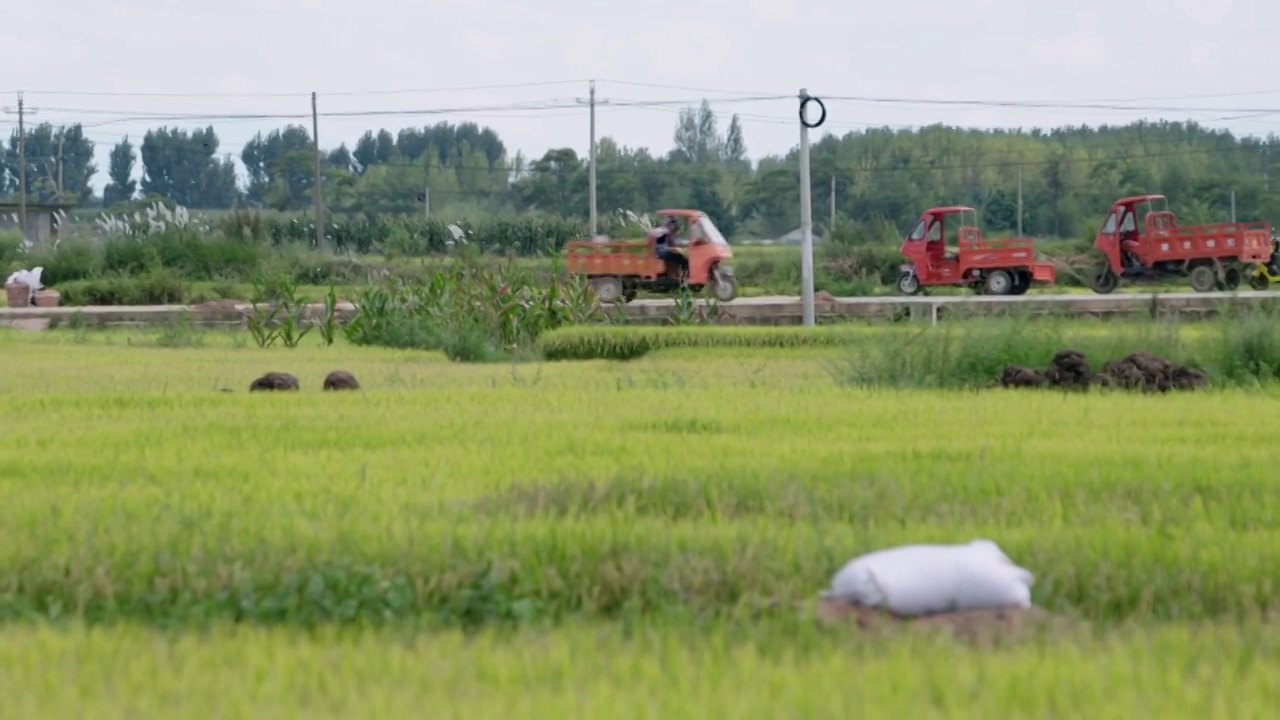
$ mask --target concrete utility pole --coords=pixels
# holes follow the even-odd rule
[[[311,98],[313,129],[313,144],[315,159],[315,178],[314,183],[316,239],[316,246],[319,251],[327,249],[325,241],[324,224],[323,218],[324,212],[322,185],[322,164],[318,138],[318,124],[317,97],[316,92],[311,92]]]
[[[596,111],[597,104],[608,104],[609,100],[596,99],[595,82],[591,80],[589,86],[589,96],[587,100],[577,99],[577,104],[588,104],[590,108],[590,138],[589,161],[589,214],[590,234],[594,237],[598,231],[597,196],[597,174]]]
[[[809,129],[820,127],[826,120],[826,109],[821,100],[808,94],[805,88],[799,90],[799,112],[800,130],[799,163],[800,201],[802,242],[802,285],[801,289],[803,326],[815,326],[815,313],[812,222],[812,203],[811,190]],[[817,103],[821,109],[821,116],[815,121],[809,120],[805,112],[810,101]]]
[[[25,143],[25,115],[30,114],[36,114],[36,109],[25,107],[23,92],[19,91],[17,95],[17,110],[7,107],[3,108],[6,114],[16,114],[18,118],[18,163],[19,185],[19,226],[25,240],[29,239],[26,234],[27,230],[27,195]]]

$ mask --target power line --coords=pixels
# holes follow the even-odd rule
[[[946,103],[977,104],[1007,107],[1032,106],[1069,108],[1084,107],[1094,104],[1125,103],[1144,101],[1209,99],[1280,94],[1280,89],[1257,89],[1240,91],[1158,96],[1143,96],[1123,98],[1098,98],[1064,102],[1055,100],[946,100],[927,98],[874,98],[868,100],[900,103]],[[195,98],[308,98],[310,92],[277,91],[245,92],[195,91],[113,91],[46,89],[27,90],[28,94],[76,97]],[[577,85],[588,82],[587,78],[419,88],[393,88],[370,90],[337,90],[317,93],[327,97],[365,97],[479,91]],[[599,79],[600,83],[624,86],[686,91],[727,95],[767,95],[773,97],[789,97],[789,93],[720,88],[712,88],[618,79]]]
[[[1124,111],[1172,112],[1260,113],[1265,114],[1280,114],[1280,107],[1264,108],[1179,107],[1136,105],[1125,105],[1110,103],[1083,102],[1073,103],[1033,101],[959,99],[935,99],[859,96],[824,96],[823,100],[828,103],[841,101],[854,103],[990,107],[1022,109],[1100,109]]]
[[[519,112],[574,109],[579,105],[575,98],[488,105],[403,109],[383,109],[321,112],[318,117],[343,118],[402,117],[455,114]],[[50,112],[72,115],[96,115],[116,118],[102,123],[183,120],[190,121],[282,120],[306,120],[313,116],[308,113],[166,113],[131,110],[48,106],[44,109]],[[702,99],[682,98],[655,100],[621,100],[610,103],[614,107],[632,107],[636,108],[697,105]],[[749,103],[787,99],[787,96],[755,96],[725,99],[717,102]]]
[[[64,96],[103,97],[212,98],[214,97],[233,98],[263,98],[268,97],[291,98],[306,98],[310,96],[310,92],[131,92],[109,91],[57,90],[31,90],[33,94]],[[514,89],[579,84],[587,80],[554,80],[550,81],[447,87],[323,92],[317,94],[328,97],[352,97],[439,93],[448,92],[464,92],[499,89]]]

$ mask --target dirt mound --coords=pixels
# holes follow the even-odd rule
[[[1142,351],[1135,352],[1122,359],[1107,361],[1097,374],[1091,371],[1085,355],[1079,351],[1067,349],[1057,353],[1043,372],[1020,365],[1007,365],[999,381],[1002,387],[1051,387],[1074,390],[1083,390],[1093,386],[1138,390],[1145,392],[1167,392],[1171,390],[1193,390],[1208,387],[1208,378],[1203,372]]]
[[[960,611],[913,617],[900,617],[886,611],[862,606],[836,599],[824,598],[819,601],[816,618],[827,624],[851,624],[863,631],[875,631],[913,628],[934,628],[952,631],[958,637],[971,640],[995,637],[1007,637],[1023,631],[1045,626],[1055,618],[1042,608],[1002,608]]]
[[[254,380],[249,387],[250,392],[257,391],[299,390],[300,386],[298,379],[294,376],[287,373],[274,372],[270,372]]]
[[[1100,383],[1110,386],[1147,391],[1192,390],[1208,387],[1208,380],[1204,373],[1193,368],[1186,367],[1144,352],[1136,352],[1120,360],[1114,360],[1105,364],[1098,376]]]
[[[327,391],[334,390],[352,390],[359,389],[360,386],[354,375],[349,372],[342,370],[335,370],[326,377],[323,384],[323,390]]]
[[[1061,350],[1054,356],[1044,374],[1050,385],[1057,387],[1080,389],[1088,387],[1092,374],[1085,355],[1077,350]]]

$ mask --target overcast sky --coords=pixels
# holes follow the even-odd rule
[[[310,125],[310,91],[319,92],[321,145],[353,144],[364,130],[471,120],[497,129],[509,148],[535,158],[551,147],[571,146],[585,154],[589,143],[587,108],[562,107],[587,96],[587,79],[596,78],[599,96],[615,103],[598,111],[598,132],[629,146],[669,150],[679,106],[708,97],[726,125],[732,112],[741,113],[751,157],[784,152],[797,143],[796,100],[784,98],[802,87],[827,100],[829,119],[819,134],[876,126],[957,125],[1019,127],[1122,123],[1138,118],[1194,119],[1242,134],[1267,134],[1279,127],[1280,79],[1274,72],[1280,5],[1272,0],[1078,0],[1054,3],[1010,0],[838,0],[653,0],[649,2],[470,0],[327,2],[303,0],[223,0],[212,4],[179,0],[16,0],[6,12],[8,70],[0,81],[10,111],[20,89],[37,112],[30,122],[83,123],[99,150],[97,189],[105,185],[108,149],[127,133],[137,145],[146,129],[164,124],[191,128],[214,124],[225,151],[236,155],[253,133],[294,122]],[[1094,103],[1147,106],[1141,110],[943,105],[872,102],[864,98]],[[366,117],[324,117],[323,113],[404,112]],[[218,119],[219,115],[275,115],[276,119]],[[17,117],[4,114],[3,137],[8,138]],[[158,114],[186,117],[129,121],[129,117]],[[509,109],[520,103],[543,109]]]

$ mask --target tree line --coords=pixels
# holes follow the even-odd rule
[[[1280,194],[1269,179],[1280,176],[1280,137],[1245,138],[1190,122],[1158,121],[1113,126],[1020,130],[980,130],[937,125],[916,129],[871,128],[823,137],[811,147],[814,215],[821,229],[830,213],[830,187],[834,184],[835,210],[868,239],[899,235],[926,206],[963,203],[979,209],[985,231],[1011,233],[1018,225],[1018,189],[1023,193],[1021,224],[1026,235],[1081,238],[1092,233],[1110,201],[1124,194],[1164,192],[1183,223],[1229,220],[1233,203],[1240,220],[1280,220]],[[366,132],[355,144],[323,151],[322,173],[326,209],[348,215],[427,214],[473,217],[535,212],[572,219],[587,217],[588,161],[573,148],[552,149],[535,160],[510,150],[494,129],[466,122]],[[27,129],[26,154],[29,199],[118,208],[141,199],[163,198],[194,209],[255,208],[303,212],[312,206],[316,171],[309,130],[293,125],[256,135],[238,152],[248,180],[240,183],[231,155],[222,150],[215,129],[162,127],[146,132],[137,146],[127,137],[111,148],[103,197],[95,199],[89,182],[97,174],[93,144],[80,125],[56,126],[45,123]],[[797,226],[799,215],[797,150],[751,163],[740,119],[735,115],[724,129],[707,101],[681,111],[667,152],[624,146],[611,136],[599,139],[597,202],[605,229],[618,211],[650,212],[667,206],[705,209],[729,237],[775,237]],[[17,194],[17,130],[0,156],[0,196]],[[132,179],[140,161],[141,180]]]

